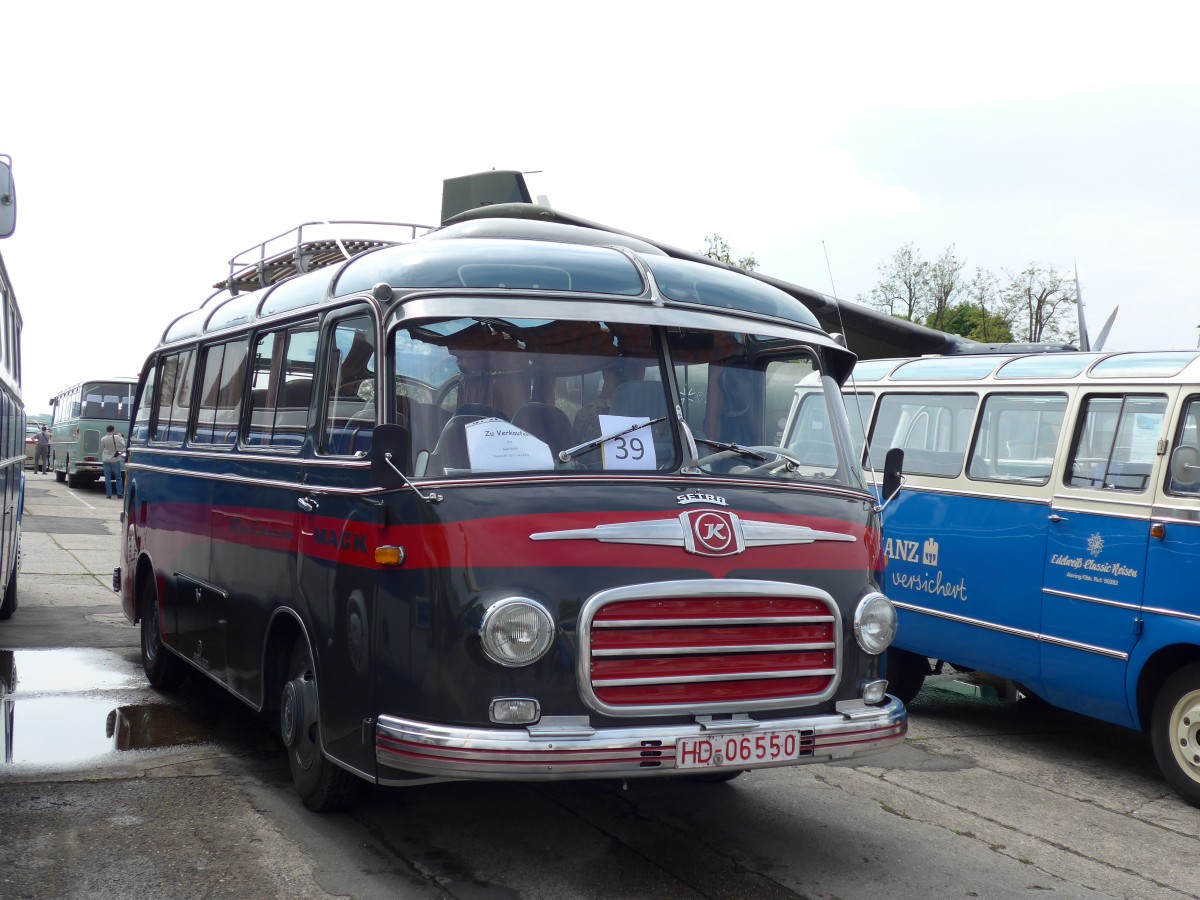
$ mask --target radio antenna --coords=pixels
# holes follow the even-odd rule
[[[849,350],[849,341],[842,314],[842,303],[838,296],[827,249],[824,239],[821,240],[822,246],[837,312],[839,327],[841,331],[844,346]],[[863,450],[866,450],[868,443],[862,405],[859,401],[857,387],[852,367],[848,378],[853,394],[853,404],[864,442]],[[881,484],[872,459],[868,451],[866,460],[870,470],[873,484]],[[884,502],[881,488],[879,502]],[[882,505],[877,504],[877,511],[882,510]],[[860,465],[862,461],[862,451],[860,451]]]

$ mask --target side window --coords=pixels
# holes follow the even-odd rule
[[[1167,398],[1160,395],[1124,395],[1120,396],[1094,396],[1087,398],[1074,439],[1069,467],[1064,482],[1069,486],[1121,491],[1144,492],[1148,486],[1161,436]]]
[[[131,442],[144,443],[149,435],[149,427],[154,404],[156,377],[158,366],[157,362],[149,369],[136,412],[131,437]],[[54,416],[58,417],[58,408],[56,407]]]
[[[905,450],[904,472],[955,478],[962,472],[978,397],[974,395],[930,394],[887,394],[880,397],[870,442],[869,465],[876,470],[882,469],[887,451],[895,446]]]
[[[1167,493],[1194,496],[1200,493],[1200,398],[1193,398],[1188,401],[1172,447],[1171,466],[1167,484]]]
[[[250,415],[246,443],[250,445],[298,449],[303,443],[308,424],[309,410],[315,366],[317,334],[315,323],[283,330],[258,334],[254,349]]]
[[[1067,401],[1064,395],[991,394],[985,399],[968,470],[969,477],[980,480],[1014,481],[1031,484],[1047,484],[1051,476]]]
[[[248,338],[207,347],[203,355],[199,407],[191,440],[196,443],[231,445],[235,442],[245,382]]]
[[[364,455],[369,449],[376,416],[375,388],[376,360],[374,322],[366,315],[341,320],[327,335],[324,360],[328,375],[323,404],[324,420],[320,450],[325,453],[340,455]]]
[[[192,351],[189,349],[163,358],[159,369],[157,411],[151,430],[151,440],[155,442],[182,442],[189,412],[192,377]]]

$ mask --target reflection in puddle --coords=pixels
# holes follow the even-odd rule
[[[4,762],[9,765],[50,766],[79,763],[127,750],[143,750],[202,743],[210,738],[203,728],[179,707],[161,703],[135,704],[117,706],[101,692],[132,687],[141,680],[127,661],[112,652],[97,650],[0,650],[0,706],[4,743]]]

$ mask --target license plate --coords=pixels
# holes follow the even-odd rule
[[[678,738],[676,744],[676,769],[686,769],[720,767],[745,767],[798,759],[805,745],[799,732],[795,730],[778,730],[741,733],[719,734]]]

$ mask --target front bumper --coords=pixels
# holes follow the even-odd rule
[[[666,726],[643,726],[605,729],[579,728],[541,728],[507,729],[451,727],[381,715],[376,725],[376,759],[380,767],[379,784],[411,783],[413,775],[439,779],[534,781],[639,777],[707,773],[722,768],[737,769],[772,768],[855,758],[879,752],[903,741],[907,731],[907,713],[902,703],[890,696],[879,706],[866,706],[859,702],[839,703],[839,712],[785,719],[726,721]],[[677,740],[709,734],[721,737],[787,729],[800,732],[802,746],[798,758],[728,766],[680,769],[676,767]]]

